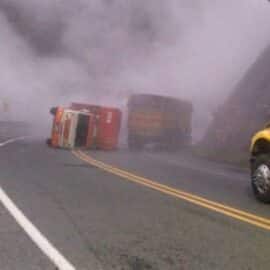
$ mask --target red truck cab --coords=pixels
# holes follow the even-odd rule
[[[121,123],[121,119],[122,115],[120,110],[116,108],[104,107],[100,106],[76,103],[72,103],[71,108],[54,108],[50,111],[54,116],[52,132],[51,138],[48,140],[48,144],[55,147],[71,149],[76,147],[93,148],[101,150],[113,150],[117,149]]]
[[[75,147],[84,147],[89,148],[93,146],[95,137],[96,130],[95,115],[88,112],[74,110],[58,107],[59,108],[54,108],[50,111],[54,116],[51,137],[48,141],[49,145],[56,148],[62,148],[71,149]]]

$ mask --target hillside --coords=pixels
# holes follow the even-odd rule
[[[247,154],[251,137],[254,132],[262,127],[266,122],[270,121],[270,46],[258,57],[257,61],[253,64],[244,77],[239,83],[233,93],[219,109],[215,114],[212,122],[201,143],[201,147],[204,153],[213,157],[228,160],[235,162],[247,160],[248,156]]]

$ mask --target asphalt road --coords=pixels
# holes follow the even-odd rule
[[[226,215],[211,210],[130,181],[89,164],[78,158],[68,151],[49,149],[40,139],[9,144],[0,149],[0,185],[21,210],[52,244],[79,270],[97,269],[112,270],[146,270],[233,269],[257,270],[269,269],[270,263],[269,249],[270,245],[270,231]],[[186,154],[172,154],[144,152],[140,153],[131,153],[126,150],[115,152],[87,152],[94,158],[137,175],[174,188],[269,219],[270,215],[270,206],[261,204],[254,199],[249,186],[248,172],[228,166],[199,159]],[[4,208],[0,205],[0,256],[1,270],[56,269],[48,259],[35,245]]]

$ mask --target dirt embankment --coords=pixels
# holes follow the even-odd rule
[[[252,135],[258,130],[262,128],[266,123],[270,121],[270,45],[258,58],[256,62],[251,67],[243,78],[239,83],[233,93],[219,109],[215,114],[212,122],[205,136],[198,146],[195,148],[195,152],[208,157],[239,164],[244,165],[248,164],[248,158],[249,146]]]

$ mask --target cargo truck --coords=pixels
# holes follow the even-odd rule
[[[178,150],[191,144],[192,120],[192,116],[193,108],[190,102],[170,97],[147,94],[138,94],[130,97],[128,104],[128,145],[130,150],[141,150],[146,145],[152,144],[156,148],[164,150]]]

